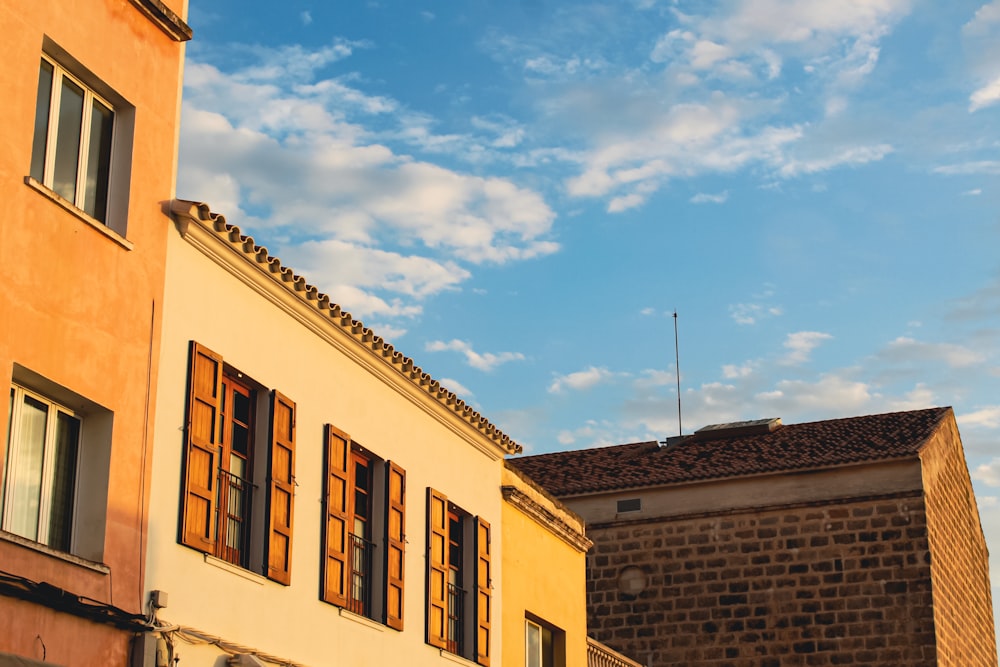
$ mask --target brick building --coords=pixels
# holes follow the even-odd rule
[[[814,665],[849,664],[974,666],[997,664],[986,546],[953,411],[949,407],[790,425],[776,419],[715,426],[661,443],[649,442],[519,458],[512,461],[587,521],[587,535],[594,543],[587,560],[588,631],[594,638],[649,665]]]

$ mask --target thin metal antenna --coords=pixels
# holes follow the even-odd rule
[[[678,436],[682,436],[681,403],[680,374],[679,365],[679,348],[678,325],[678,316],[676,308],[673,312],[675,340],[675,364],[677,388],[678,418]]]

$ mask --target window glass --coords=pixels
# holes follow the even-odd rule
[[[89,146],[83,210],[100,221],[106,219],[106,212],[110,171],[112,141],[113,111],[95,99],[92,106]]]
[[[82,125],[84,96],[82,88],[63,76],[59,108],[53,180],[52,189],[62,197],[72,202],[76,202],[76,189]]]
[[[529,621],[526,621],[526,667],[542,667],[541,657],[542,653],[541,640],[541,627]]]
[[[2,528],[7,531],[67,552],[71,544],[81,420],[55,404],[15,386],[12,390],[11,417],[8,426],[8,442],[5,466],[5,484],[2,507]]]

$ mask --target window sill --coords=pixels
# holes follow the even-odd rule
[[[267,582],[267,579],[263,576],[250,571],[206,553],[203,560],[208,564],[236,575],[262,586]]]
[[[0,540],[13,543],[26,548],[71,564],[85,568],[104,575],[110,574],[111,570],[107,565],[88,560],[78,556],[65,552],[59,551],[45,545],[5,531],[0,531]]]
[[[343,608],[338,608],[340,616],[346,619],[372,629],[383,632],[387,627],[373,620],[355,613]]]
[[[24,179],[25,184],[60,206],[65,210],[127,250],[133,250],[135,244],[78,208],[41,183],[27,175]]]
[[[455,663],[467,667],[479,667],[478,663],[474,661],[440,648],[437,649],[442,657]]]

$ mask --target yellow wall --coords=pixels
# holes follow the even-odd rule
[[[525,617],[530,614],[565,632],[565,667],[585,667],[587,658],[586,638],[585,551],[571,545],[548,528],[545,520],[532,517],[508,498],[502,509],[503,565],[504,575],[502,585],[503,667],[525,667]],[[546,495],[520,474],[509,468],[503,470],[503,485],[515,489],[552,515],[560,522],[583,535],[583,521]]]

